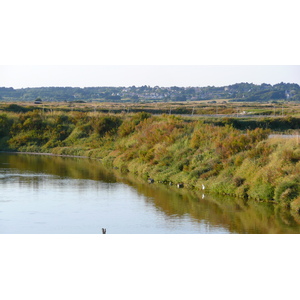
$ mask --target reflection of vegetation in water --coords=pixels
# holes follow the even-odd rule
[[[225,196],[214,196],[205,194],[203,199],[203,193],[199,192],[180,189],[159,184],[146,184],[141,180],[133,176],[128,176],[123,180],[128,184],[134,186],[138,192],[145,196],[152,201],[156,207],[170,217],[174,216],[183,217],[190,214],[194,221],[203,222],[207,223],[211,226],[226,227],[231,233],[300,233],[300,219],[298,214],[293,214],[285,207],[271,203],[258,202],[253,200],[247,200]]]
[[[281,205],[275,205],[271,203],[265,203],[228,197],[213,196],[205,194],[204,199],[201,192],[191,191],[161,184],[146,184],[144,180],[133,175],[125,176],[116,170],[108,170],[95,160],[76,158],[70,158],[50,156],[28,155],[16,155],[0,154],[0,163],[9,163],[8,167],[18,169],[21,171],[56,175],[70,178],[100,180],[106,182],[116,182],[120,181],[132,186],[142,195],[145,196],[150,205],[154,205],[168,217],[183,218],[189,216],[196,222],[208,224],[213,227],[223,227],[234,233],[300,233],[300,221],[299,214],[292,212]]]
[[[61,176],[62,177],[68,177],[78,179],[84,179],[101,180],[107,182],[115,182],[116,179],[112,172],[107,170],[94,160],[85,159],[81,158],[68,158],[64,157],[35,155],[24,154],[18,155],[19,154],[14,155],[0,154],[0,162],[8,159],[10,167],[18,169],[22,171],[27,171],[39,173],[44,173]]]

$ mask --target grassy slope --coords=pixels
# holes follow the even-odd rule
[[[12,113],[0,115],[0,146],[2,150],[34,152],[45,152],[63,155],[80,155],[101,159],[107,166],[119,168],[123,172],[131,172],[145,178],[151,177],[156,181],[178,183],[183,183],[185,187],[201,189],[203,184],[212,192],[223,194],[229,194],[244,198],[250,197],[258,200],[273,201],[289,205],[295,210],[299,210],[300,204],[300,150],[297,139],[267,139],[269,131],[261,128],[249,130],[239,130],[240,124],[233,124],[232,120],[226,120],[218,123],[189,120],[167,115],[155,116],[144,113],[128,115],[111,115],[95,113],[83,113],[77,112],[65,114],[59,113],[44,113],[35,111],[24,113]],[[288,121],[283,119],[282,124],[293,124],[296,120]]]

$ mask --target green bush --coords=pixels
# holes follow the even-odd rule
[[[44,141],[45,141],[44,137],[38,134],[34,131],[29,131],[27,132],[21,132],[20,134],[15,136],[8,140],[8,144],[12,150],[19,150],[20,147],[36,145],[37,146],[42,146]]]
[[[137,125],[142,121],[151,117],[151,114],[144,112],[140,112],[135,114],[131,118],[126,120],[122,123],[118,129],[118,134],[122,137],[128,136],[130,134],[134,132]]]
[[[273,200],[274,196],[274,187],[271,183],[259,181],[256,182],[256,183],[249,188],[248,195],[252,198],[258,200]]]
[[[294,163],[298,163],[296,162],[300,161],[300,150],[298,150],[298,149],[294,151],[295,150],[289,149],[285,149],[283,152],[282,157],[284,161]]]
[[[9,134],[10,128],[12,124],[12,120],[8,118],[6,114],[1,114],[0,117],[0,138],[3,137],[8,136]]]
[[[104,117],[97,118],[93,118],[91,122],[92,127],[93,126],[95,133],[100,134],[98,135],[103,136],[108,133],[108,134],[112,134],[116,132],[119,127],[122,123],[122,121],[119,117],[113,116],[102,116]]]
[[[23,113],[28,111],[28,109],[23,106],[22,106],[15,104],[11,104],[9,105],[4,109],[7,111],[20,113],[21,112]]]

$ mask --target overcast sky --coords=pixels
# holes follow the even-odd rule
[[[300,66],[257,66],[253,65],[247,66],[168,66],[164,65],[158,66],[153,65],[143,66],[139,65],[129,66],[124,65],[116,66],[55,66],[0,66],[0,86],[19,88],[49,86],[65,86],[80,87],[103,86],[139,86],[144,85],[157,86],[222,86],[242,82],[247,82],[257,84],[265,83],[272,84],[283,82],[297,83],[300,84]]]

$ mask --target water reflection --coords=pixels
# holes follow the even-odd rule
[[[147,196],[145,200],[153,202],[156,207],[170,217],[182,217],[189,215],[194,221],[207,224],[211,228],[222,228],[227,230],[232,233],[252,233],[256,234],[263,233],[300,233],[300,216],[296,213],[292,213],[287,209],[281,206],[270,203],[257,202],[253,200],[247,200],[225,196],[213,196],[206,194],[203,198],[203,193],[161,185],[145,185],[144,182],[137,183],[137,179],[129,175],[125,182],[135,187],[139,193]]]
[[[124,176],[116,170],[109,170],[105,168],[97,161],[88,159],[18,154],[0,154],[0,186],[1,190],[0,199],[0,232],[24,232],[28,231],[45,233],[98,233],[104,223],[109,229],[107,233],[300,233],[300,219],[298,214],[292,214],[281,206],[227,197],[217,197],[195,192],[159,184],[149,184],[133,175]],[[24,231],[19,229],[22,224]]]

